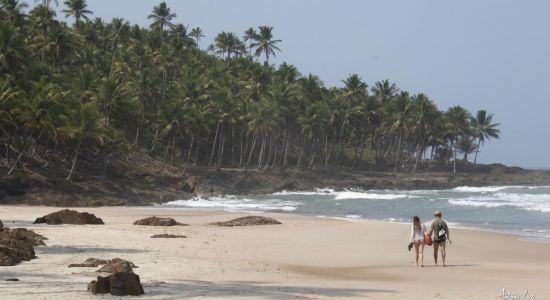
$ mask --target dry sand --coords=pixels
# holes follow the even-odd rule
[[[284,224],[252,227],[215,227],[208,223],[228,220],[244,214],[193,212],[178,210],[128,207],[76,209],[93,213],[104,220],[107,225],[32,225],[35,218],[60,209],[47,207],[0,206],[0,218],[7,227],[25,227],[49,238],[47,247],[36,248],[38,259],[12,267],[0,267],[0,299],[85,299],[110,298],[106,296],[94,296],[86,292],[87,283],[97,275],[94,268],[67,268],[70,263],[79,263],[90,257],[109,259],[116,257],[127,259],[139,266],[135,271],[141,278],[146,293],[141,299],[378,299],[497,299],[501,290],[522,293],[527,289],[539,299],[550,299],[550,245],[521,241],[510,235],[464,230],[450,230],[455,243],[448,249],[448,267],[433,267],[432,247],[426,247],[425,269],[413,266],[413,254],[406,250],[410,227],[402,224],[360,221],[354,222],[281,214],[264,214],[279,220]],[[131,225],[135,220],[152,215],[172,217],[191,226],[162,228]],[[164,233],[187,235],[186,239],[151,239],[150,235]],[[5,282],[10,277],[20,278],[20,282]]]

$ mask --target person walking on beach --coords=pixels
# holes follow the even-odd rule
[[[423,225],[418,216],[413,216],[413,223],[411,229],[411,234],[410,238],[409,251],[412,244],[414,246],[416,259],[415,264],[418,268],[420,260],[420,266],[424,268],[423,259],[423,255],[425,243],[424,239],[424,235],[426,231],[424,224]]]
[[[435,220],[432,222],[429,234],[431,236],[433,232],[433,239],[434,255],[435,265],[438,266],[438,250],[441,249],[441,255],[444,268],[446,265],[446,244],[447,240],[450,240],[450,234],[447,223],[442,219],[442,215],[441,211],[436,211],[434,214]]]

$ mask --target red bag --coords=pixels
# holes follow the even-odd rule
[[[431,246],[433,245],[433,241],[430,235],[426,233],[424,235],[424,240],[426,245]]]

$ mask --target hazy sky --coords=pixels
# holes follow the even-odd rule
[[[550,95],[545,90],[550,79],[550,1],[484,0],[453,1],[431,0],[373,1],[329,0],[212,0],[165,1],[177,16],[176,22],[201,27],[207,36],[200,47],[205,48],[220,31],[231,31],[240,35],[250,26],[273,25],[275,37],[283,40],[275,63],[286,61],[295,65],[305,74],[312,73],[319,75],[326,86],[341,85],[341,80],[351,73],[357,73],[370,84],[386,78],[412,93],[426,92],[442,110],[459,103],[473,112],[483,108],[495,114],[495,120],[501,124],[501,139],[487,143],[480,154],[481,162],[499,162],[526,167],[550,167]],[[159,1],[147,0],[88,0],[89,8],[107,21],[114,17],[121,17],[144,26],[149,24],[147,16]]]

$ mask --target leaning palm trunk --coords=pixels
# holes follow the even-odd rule
[[[214,157],[215,150],[218,137],[218,134],[220,126],[220,122],[218,122],[216,129],[214,140],[212,148],[211,155],[209,163],[209,165],[212,165]]]
[[[478,154],[480,151],[479,152],[481,141],[481,140],[479,137],[478,140],[475,156],[474,161],[474,167],[476,167]]]
[[[79,138],[77,146],[70,171],[67,177],[66,176],[66,181],[70,181],[76,168],[77,162],[79,156],[82,139],[83,138]]]

